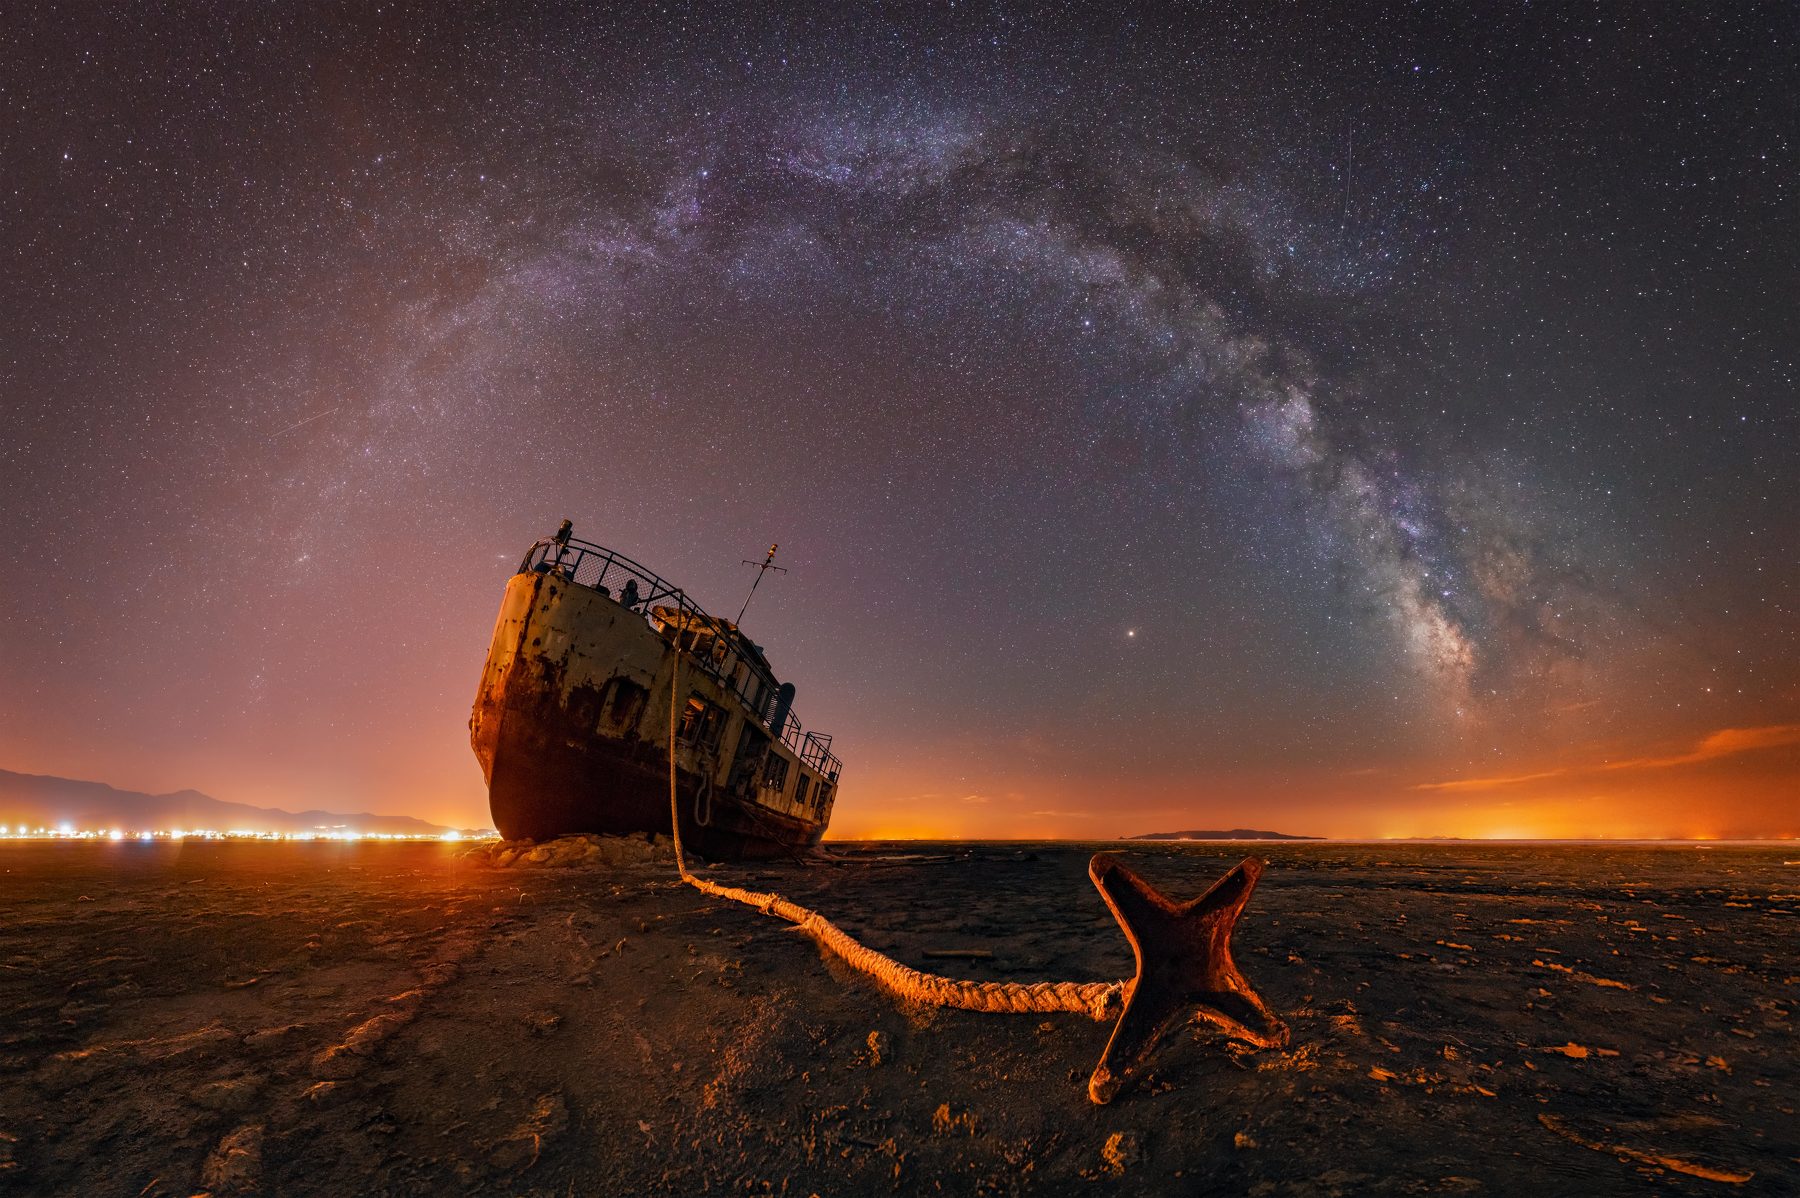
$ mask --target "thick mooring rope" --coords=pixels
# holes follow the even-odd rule
[[[819,914],[775,894],[727,886],[694,875],[687,867],[681,837],[677,796],[676,744],[680,651],[677,643],[672,670],[668,748],[671,815],[675,860],[682,880],[703,893],[756,908],[765,914],[786,920],[852,968],[867,975],[898,998],[920,1004],[999,1013],[1079,1013],[1101,1021],[1116,1016],[1122,1007],[1126,982],[1056,982],[1016,983],[961,980],[920,972],[860,943]]]

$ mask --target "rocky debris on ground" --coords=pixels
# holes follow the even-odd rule
[[[212,1193],[222,1195],[249,1194],[258,1190],[264,1128],[260,1125],[247,1125],[225,1136],[207,1159],[203,1167],[202,1184]]]
[[[948,1102],[940,1104],[933,1114],[932,1121],[933,1130],[940,1135],[963,1134],[973,1136],[979,1132],[979,1119],[972,1110],[955,1111]]]
[[[248,1109],[257,1101],[260,1083],[254,1078],[234,1078],[214,1082],[200,1086],[191,1094],[195,1104],[204,1109],[225,1113],[237,1113]]]
[[[326,1108],[337,1105],[348,1095],[348,1089],[342,1082],[326,1080],[314,1083],[304,1091],[304,1098],[317,1107]]]
[[[568,1124],[567,1106],[560,1095],[552,1093],[541,1096],[525,1119],[488,1152],[488,1162],[493,1168],[508,1172],[516,1172],[530,1168],[539,1158],[547,1140],[561,1133]]]
[[[421,993],[415,989],[389,999],[394,1009],[376,1014],[352,1028],[342,1041],[323,1050],[312,1059],[312,1071],[315,1077],[327,1080],[345,1080],[360,1073],[365,1063],[385,1041],[415,1018],[421,1001]]]
[[[655,863],[672,863],[674,859],[672,839],[659,835],[604,836],[595,834],[577,834],[542,842],[522,841],[494,841],[475,846],[466,855],[497,867],[606,868]]]
[[[1121,1176],[1141,1159],[1142,1154],[1141,1139],[1133,1132],[1113,1132],[1101,1147],[1102,1166],[1105,1174],[1116,1177]]]

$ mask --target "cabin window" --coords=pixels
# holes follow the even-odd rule
[[[762,783],[764,789],[779,791],[785,790],[790,760],[778,753],[771,753],[765,766]]]
[[[805,805],[811,781],[809,776],[802,773],[796,783],[794,801],[798,805]]]
[[[826,781],[821,780],[814,793],[814,807],[822,812],[831,794],[831,787]]]
[[[678,739],[687,742],[693,741],[704,717],[706,705],[703,700],[695,696],[689,699],[682,713],[679,724]]]
[[[610,684],[611,691],[605,716],[613,726],[622,726],[635,722],[642,710],[649,692],[645,688],[627,679],[615,678]]]
[[[697,694],[691,694],[678,726],[678,739],[684,742],[711,748],[717,747],[722,737],[725,721],[725,712],[718,706],[708,702]]]

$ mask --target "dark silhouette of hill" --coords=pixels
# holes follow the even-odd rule
[[[412,817],[315,810],[292,812],[221,800],[192,789],[158,795],[119,789],[103,783],[0,770],[0,825],[55,828],[65,823],[78,830],[160,831],[177,828],[288,833],[339,831],[404,835],[440,835],[452,829]]]

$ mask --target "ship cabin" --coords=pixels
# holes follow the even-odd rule
[[[556,536],[537,542],[527,554],[519,573],[552,574],[634,614],[666,645],[663,655],[670,664],[678,658],[686,696],[675,717],[677,753],[681,765],[701,777],[702,803],[716,792],[794,820],[822,827],[829,818],[841,768],[829,735],[806,730],[793,708],[795,686],[778,682],[763,651],[732,622],[709,615],[678,588],[624,555],[571,537],[567,521]],[[640,740],[667,744],[667,706],[659,716],[646,701],[662,681],[660,668],[656,682],[642,687],[621,676],[612,685],[633,687]]]

